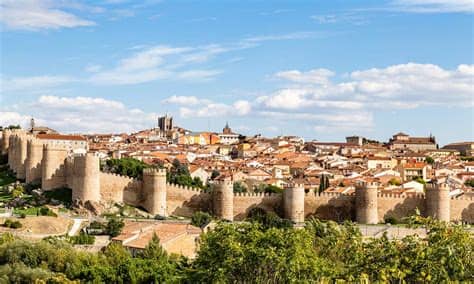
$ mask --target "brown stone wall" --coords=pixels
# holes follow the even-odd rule
[[[41,167],[41,162],[43,154],[43,144],[38,139],[34,138],[30,138],[27,143],[27,158],[25,164],[25,181],[28,183],[36,181],[41,180],[41,176],[42,172]]]
[[[55,147],[48,145],[43,145],[43,155],[41,164],[42,166],[42,190],[49,190],[60,187],[67,186],[66,175],[66,168],[65,161],[68,154],[66,149],[62,147]]]
[[[305,215],[307,218],[311,216],[322,219],[329,220],[339,221],[348,220],[355,220],[355,195],[349,195],[337,193],[315,193],[311,191],[305,195]]]
[[[142,182],[128,177],[115,174],[100,172],[100,192],[102,201],[107,202],[127,203],[131,205],[139,205],[140,193],[142,186]]]
[[[261,208],[268,212],[273,212],[277,213],[281,215],[282,211],[282,194],[260,193],[235,193],[233,203],[234,220],[242,220],[246,218],[250,210],[257,207]]]
[[[170,215],[190,217],[194,212],[199,211],[203,211],[210,212],[211,206],[211,194],[203,192],[198,189],[191,188],[182,186],[174,185],[167,183],[167,214]]]
[[[450,205],[451,221],[461,221],[466,222],[472,224],[474,224],[474,198],[472,197],[468,197],[462,196],[458,198],[452,198],[450,201]]]
[[[425,212],[425,199],[423,194],[417,195],[410,195],[386,194],[378,194],[378,212],[379,222],[383,222],[388,217],[393,217],[397,219],[401,219],[415,214],[417,207],[421,213]]]

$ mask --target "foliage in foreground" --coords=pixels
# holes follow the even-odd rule
[[[0,282],[15,281],[30,282],[32,278],[56,283],[68,280],[80,280],[85,282],[130,283],[313,283],[343,280],[350,282],[368,281],[377,282],[436,283],[450,281],[473,282],[474,260],[474,240],[463,227],[424,219],[424,225],[428,231],[428,236],[424,239],[412,235],[401,240],[389,240],[386,236],[376,239],[363,239],[358,227],[352,223],[337,224],[333,222],[324,222],[314,219],[307,222],[306,228],[298,229],[272,226],[273,222],[262,223],[253,218],[252,222],[239,224],[221,223],[212,231],[204,234],[200,241],[200,250],[196,259],[192,261],[167,255],[155,237],[144,251],[133,256],[120,245],[112,244],[102,253],[87,253],[74,250],[70,244],[56,240],[32,243],[16,239],[6,234],[0,237]]]
[[[191,224],[197,227],[202,228],[203,228],[212,221],[212,217],[209,213],[200,211],[196,211],[192,216],[191,220]]]

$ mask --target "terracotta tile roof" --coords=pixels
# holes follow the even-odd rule
[[[41,139],[60,140],[71,140],[82,141],[86,141],[88,140],[84,137],[79,135],[71,135],[53,134],[39,134],[38,133],[37,138]]]

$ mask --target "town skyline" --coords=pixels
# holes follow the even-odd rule
[[[440,144],[474,140],[473,110],[474,102],[472,20],[473,7],[470,1],[389,1],[347,3],[341,8],[338,4],[321,1],[293,3],[279,2],[273,4],[231,2],[227,5],[192,2],[185,5],[163,1],[144,1],[139,3],[127,1],[63,1],[2,1],[2,52],[0,102],[0,125],[27,124],[32,116],[40,124],[49,126],[62,132],[103,133],[131,132],[152,127],[154,119],[161,113],[171,112],[179,124],[189,129],[219,131],[228,120],[235,131],[248,135],[260,133],[265,136],[292,135],[323,141],[341,141],[347,135],[358,135],[384,141],[399,130],[415,136],[435,135]]]

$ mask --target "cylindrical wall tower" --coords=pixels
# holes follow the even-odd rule
[[[41,168],[41,163],[43,155],[43,143],[39,140],[35,138],[30,138],[27,142],[27,158],[25,164],[25,172],[26,182],[28,183],[41,180],[42,171]]]
[[[356,193],[356,219],[358,223],[367,224],[377,224],[379,220],[378,215],[378,204],[377,200],[378,188],[378,183],[374,182],[364,183],[366,182],[361,182],[356,185],[355,195]]]
[[[166,173],[166,169],[157,169],[149,168],[143,170],[143,176],[144,206],[148,211],[150,213],[154,215],[167,216],[167,194]]]
[[[49,190],[60,187],[66,186],[65,160],[68,153],[66,148],[58,146],[54,146],[46,144],[43,146],[42,169],[42,190]]]
[[[99,202],[101,197],[100,192],[100,165],[99,158],[92,153],[87,153],[86,155],[74,157],[74,167],[73,172],[74,178],[72,189],[72,199],[82,201],[82,202],[89,201]]]
[[[439,220],[449,222],[450,220],[450,196],[449,194],[450,190],[449,186],[445,183],[437,183],[431,184],[431,183],[426,185],[426,201],[427,215]]]
[[[233,192],[233,181],[216,181],[213,187],[213,202],[214,214],[218,217],[225,220],[232,221],[234,217],[233,206],[234,193]]]
[[[291,184],[284,189],[283,196],[283,202],[285,218],[286,218],[295,223],[303,223],[305,218],[304,213],[304,204],[305,192],[303,184]]]
[[[0,153],[6,155],[4,154],[8,154],[9,142],[9,141],[11,134],[11,130],[9,129],[4,129],[2,132],[2,139],[1,144]]]
[[[18,155],[17,153],[18,159],[17,170],[16,175],[18,179],[22,179],[22,180],[26,178],[26,173],[25,168],[26,168],[27,148],[27,136],[24,134],[20,135],[19,134],[18,141]]]
[[[14,134],[10,134],[12,135],[9,137],[9,141],[8,158],[8,164],[10,169],[15,172],[15,162],[16,158],[15,155],[16,141],[16,137]]]

